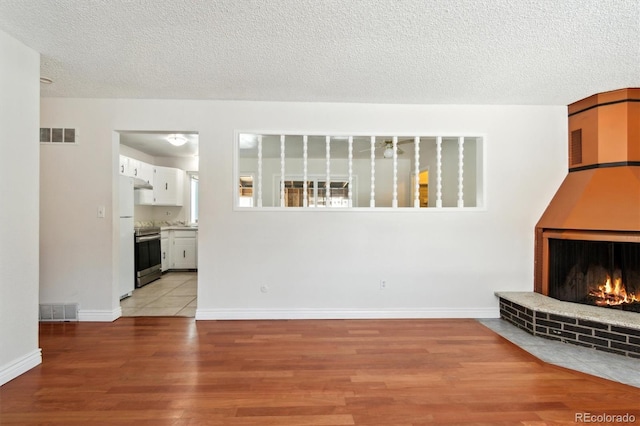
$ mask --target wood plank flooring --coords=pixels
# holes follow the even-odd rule
[[[546,425],[574,423],[576,413],[609,414],[633,414],[640,423],[640,389],[542,363],[474,320],[322,320],[288,321],[197,321],[191,318],[121,318],[113,323],[44,323],[40,325],[40,343],[43,350],[43,364],[0,387],[0,425],[58,424],[71,425],[217,425],[244,426],[341,425],[414,426],[430,424]]]

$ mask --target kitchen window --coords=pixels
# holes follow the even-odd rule
[[[380,208],[426,210],[444,208],[465,209],[483,207],[484,197],[483,163],[484,159],[484,138],[480,136],[406,136],[318,135],[238,133],[236,148],[238,189],[235,203],[236,207],[256,209],[273,208],[323,209]]]

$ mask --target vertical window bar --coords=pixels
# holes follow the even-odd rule
[[[330,207],[330,192],[331,194],[330,187],[330,136],[326,136],[326,171],[325,194],[325,207]]]
[[[258,165],[257,188],[257,206],[262,208],[262,166],[263,168],[262,161],[262,135],[258,135]]]
[[[438,135],[436,142],[436,156],[437,174],[436,197],[436,208],[442,208],[442,137]]]
[[[285,207],[286,203],[285,202],[285,135],[280,135],[280,154],[281,160],[280,164],[281,168],[280,173],[280,192],[281,204],[280,202],[281,207]]]
[[[371,189],[370,198],[370,207],[373,208],[375,207],[375,136],[371,136],[370,141],[371,163],[371,178],[370,191]]]
[[[318,207],[319,197],[319,184],[317,179],[314,179],[312,184],[313,186],[313,198],[314,206],[317,207]]]
[[[458,140],[458,197],[457,206],[460,208],[464,207],[464,195],[463,188],[464,190],[463,181],[463,172],[464,150],[464,137],[459,137]]]
[[[398,173],[398,147],[397,149],[398,141],[398,137],[394,135],[393,140],[393,192],[392,207],[397,209],[398,205]]]
[[[308,148],[308,136],[304,134],[303,139],[303,207],[308,207]]]
[[[414,208],[420,208],[420,137],[414,137],[415,167],[414,198]]]
[[[353,190],[352,192],[353,184],[353,137],[349,135],[348,142],[348,207],[353,207],[352,196],[353,198]]]

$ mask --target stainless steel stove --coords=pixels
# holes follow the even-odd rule
[[[161,231],[159,227],[145,227],[143,228],[135,228],[135,259],[136,281],[136,288],[139,288],[161,277]]]

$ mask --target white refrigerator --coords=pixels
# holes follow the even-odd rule
[[[119,257],[120,261],[119,278],[119,288],[120,300],[132,295],[135,285],[134,238],[134,195],[133,178],[120,175],[119,195],[120,203],[120,216],[119,220],[120,234],[120,244]]]

